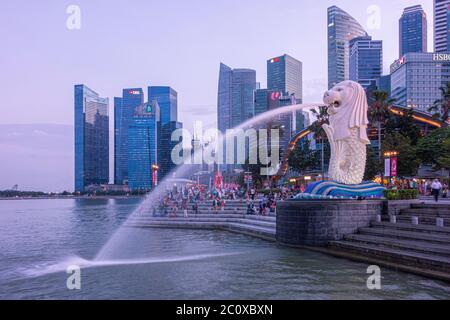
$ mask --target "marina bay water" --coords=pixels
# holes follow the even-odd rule
[[[111,259],[94,259],[101,247],[141,203],[142,199],[71,199],[67,200],[10,200],[0,201],[0,299],[115,299],[332,299],[450,299],[450,287],[444,283],[382,268],[382,290],[369,290],[366,285],[368,265],[335,258],[318,253],[283,247],[247,236],[225,232],[197,230],[133,229],[121,243],[115,243],[115,257]],[[68,276],[65,269],[72,264],[81,265],[81,290],[67,290],[66,283]]]

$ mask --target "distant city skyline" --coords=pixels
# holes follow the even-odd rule
[[[195,1],[191,4],[175,1],[160,3],[137,1],[105,5],[83,0],[77,2],[81,10],[81,29],[71,31],[66,28],[68,2],[54,3],[43,1],[33,3],[22,1],[0,3],[0,22],[5,25],[0,31],[5,47],[0,54],[3,72],[0,76],[0,86],[9,93],[1,107],[0,123],[49,123],[72,124],[71,89],[75,83],[83,83],[96,89],[111,101],[126,87],[171,86],[179,93],[179,119],[190,129],[194,119],[201,119],[207,126],[216,127],[217,65],[222,61],[234,66],[256,69],[258,82],[264,84],[266,77],[265,62],[269,58],[286,52],[304,63],[304,102],[319,102],[327,82],[327,40],[326,11],[329,6],[336,5],[357,19],[374,39],[383,40],[385,53],[384,66],[385,74],[398,54],[398,33],[392,31],[398,29],[398,21],[405,7],[421,4],[428,16],[429,48],[433,48],[433,1],[406,1],[364,0],[356,3],[348,0],[324,1],[302,1],[286,0],[274,10],[269,6],[261,6],[259,1]],[[25,107],[20,100],[13,98],[25,92],[33,97],[33,107],[25,113],[20,111]],[[376,13],[373,6],[379,6],[381,17],[380,26],[372,25]],[[161,10],[172,12],[170,21],[158,14]],[[149,32],[152,41],[139,41]],[[52,100],[48,99],[48,87],[52,88]],[[259,10],[254,10],[256,2]]]
[[[110,4],[81,0],[76,3],[81,9],[81,30],[69,30],[65,24],[69,16],[65,11],[72,2],[62,1],[57,3],[46,0],[35,2],[19,0],[0,3],[0,35],[4,42],[0,54],[0,86],[4,94],[0,106],[0,125],[17,124],[34,124],[26,127],[26,136],[60,140],[50,130],[42,132],[41,128],[52,128],[40,124],[59,124],[73,126],[73,85],[85,84],[109,100],[110,140],[110,171],[113,171],[114,97],[120,96],[123,88],[146,88],[150,86],[170,86],[178,92],[178,120],[184,123],[183,127],[192,130],[194,121],[203,121],[205,128],[217,126],[217,102],[218,64],[223,61],[231,66],[256,70],[256,81],[264,86],[267,77],[266,60],[285,53],[303,62],[303,102],[319,102],[328,86],[327,49],[327,8],[336,5],[356,19],[374,39],[383,41],[383,74],[388,74],[390,65],[399,55],[398,21],[406,7],[421,4],[428,17],[428,50],[433,49],[433,1],[341,0],[332,1],[294,0],[283,0],[275,7],[261,4],[260,0],[239,1],[235,0],[194,0],[188,3],[172,0],[163,2],[133,1]],[[45,168],[46,163],[50,163],[48,148],[40,150],[40,144],[18,144],[25,126],[4,126],[6,137],[0,140],[0,146],[4,151],[0,158],[0,162],[9,164],[0,169],[0,190],[18,183],[24,189],[39,189],[52,191],[71,190],[73,179],[47,180],[51,176],[73,175],[73,162],[51,160],[52,168]],[[32,170],[34,159],[42,159],[40,167],[27,175],[17,173]],[[51,153],[67,157],[68,150],[55,150]],[[159,12],[170,12],[170,20]]]

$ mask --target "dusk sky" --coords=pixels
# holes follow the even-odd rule
[[[375,39],[384,41],[384,68],[387,73],[390,64],[398,57],[398,22],[404,7],[421,3],[428,15],[429,51],[433,49],[432,25],[433,19],[432,0],[333,0],[191,0],[139,1],[75,0],[71,1],[51,0],[30,1],[20,0],[1,0],[0,5],[0,85],[1,91],[0,124],[56,124],[73,125],[73,85],[82,83],[97,91],[101,96],[110,98],[110,115],[114,96],[121,96],[122,88],[143,87],[145,92],[148,85],[169,85],[179,92],[179,118],[189,129],[193,120],[202,120],[206,126],[216,126],[217,88],[219,63],[223,62],[234,68],[254,68],[262,87],[266,87],[266,59],[286,53],[302,61],[304,68],[304,102],[320,102],[327,83],[327,7],[337,5],[357,19]],[[15,157],[14,150],[6,148],[2,143],[0,154],[0,168],[6,160],[11,164],[0,170],[0,189],[11,187],[11,182],[19,180],[11,173],[23,166]],[[70,30],[66,27],[67,7],[72,4],[81,7],[81,30]],[[73,159],[61,165],[60,171],[72,175],[54,189],[72,189]],[[366,12],[374,5],[381,9],[380,29],[370,27],[371,13]],[[49,183],[27,182],[24,176],[22,184],[27,187],[49,190]],[[68,152],[72,152],[73,146],[68,144]]]

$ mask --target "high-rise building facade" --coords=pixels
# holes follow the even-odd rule
[[[450,5],[450,0],[434,0],[434,51],[438,53],[450,51],[450,49],[447,45],[449,33],[450,31],[449,26],[448,13]]]
[[[278,90],[260,89],[255,91],[255,116],[259,115],[268,111],[280,107],[279,99],[283,96],[283,92]]]
[[[158,124],[160,120],[160,110],[157,101],[143,104],[135,108],[132,120],[128,129],[128,183],[130,190],[151,190],[155,185],[152,167],[158,165]]]
[[[267,89],[280,92],[284,98],[289,97],[295,98],[295,103],[301,104],[303,100],[303,67],[302,62],[286,54],[284,55],[267,60]],[[302,112],[298,112],[291,117],[295,123],[291,128],[298,131],[302,130],[304,125],[302,120],[303,116]],[[289,98],[288,104],[290,104],[293,100]]]
[[[434,53],[408,53],[391,65],[391,97],[396,99],[396,104],[404,106],[418,109],[425,112],[430,108],[437,99],[441,98],[440,88],[450,81],[450,54]]]
[[[358,37],[351,40],[349,44],[350,46],[349,71],[349,79],[359,83],[366,89],[372,85],[377,85],[382,74],[383,68],[383,46],[381,40],[374,40],[369,36],[364,37]]]
[[[256,78],[256,71],[249,69],[232,69],[221,62],[220,69],[218,95],[218,127],[221,132],[225,133],[227,129],[231,129],[241,124],[250,118],[254,116],[254,93],[257,87]]]
[[[268,89],[282,92],[288,95],[294,94],[297,100],[302,100],[303,93],[302,82],[302,62],[286,54],[282,56],[273,58],[267,61],[267,87]]]
[[[171,152],[177,143],[171,141],[172,132],[182,128],[182,124],[178,121],[178,94],[173,88],[166,86],[150,86],[148,89],[148,93],[149,101],[154,101],[158,103],[160,110],[160,115],[158,147],[158,160],[159,170],[158,175],[161,180],[171,171],[176,167],[171,158]]]
[[[158,163],[159,169],[158,176],[161,181],[173,170],[174,170],[176,166],[171,159],[171,155],[172,151],[179,142],[171,140],[172,134],[175,130],[182,129],[183,127],[182,123],[176,121],[172,121],[164,125],[160,125],[160,133],[158,141]]]
[[[114,145],[115,152],[114,171],[114,180],[116,185],[123,185],[128,183],[128,130],[130,125],[133,120],[136,107],[141,106],[144,102],[144,96],[142,88],[131,88],[129,89],[124,89],[121,98],[114,98],[114,122],[115,126],[114,131],[115,136]]]
[[[360,24],[351,16],[343,10],[336,6],[333,6],[328,9],[328,84],[329,88],[333,87],[336,84],[345,80],[349,80],[349,57],[350,53],[349,42],[354,38],[368,35]]]
[[[378,84],[378,90],[382,91],[387,92],[390,97],[391,93],[391,76],[390,74],[388,75],[384,75],[380,77],[380,80]]]
[[[86,187],[92,185],[109,184],[109,116],[108,111],[109,103],[108,99],[99,97],[99,95],[85,85],[75,85],[74,89],[75,141],[75,192],[84,192]]]
[[[422,52],[427,52],[427,40],[428,42],[427,33],[427,16],[421,5],[417,5],[411,7],[405,8],[403,13],[399,21],[399,56],[402,57],[405,53]]]
[[[176,91],[172,88],[167,86],[149,86],[148,89],[148,101],[157,101],[160,107],[161,117],[161,125],[165,125],[172,121],[178,121],[177,114],[178,116],[178,95]]]
[[[254,95],[258,85],[256,81],[256,71],[249,69],[233,69],[221,62],[220,66],[218,90],[218,102],[217,106],[218,128],[222,134],[226,134],[227,130],[234,128],[238,126],[254,116],[255,112]],[[239,165],[229,164],[224,166],[220,170],[230,172],[241,167]],[[220,161],[227,161],[227,153],[231,152],[224,146],[223,151],[223,159]],[[237,145],[235,145],[234,156],[235,164],[237,160]]]

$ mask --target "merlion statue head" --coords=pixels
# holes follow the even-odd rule
[[[361,85],[353,81],[343,81],[335,86],[324,94],[324,103],[329,106],[328,111],[330,124],[334,131],[334,140],[336,141],[346,139],[355,136],[355,130],[358,138],[364,143],[369,144],[370,142],[367,135],[367,131],[368,119],[367,115],[368,109],[368,105],[365,90]]]

